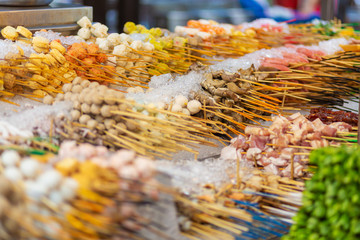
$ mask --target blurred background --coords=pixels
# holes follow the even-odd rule
[[[331,19],[335,16],[345,22],[360,22],[360,0],[54,0],[58,3],[75,3],[79,4],[90,5],[94,7],[94,20],[106,24],[109,28],[111,32],[122,32],[122,27],[126,21],[131,21],[145,25],[147,27],[161,27],[173,30],[176,25],[185,25],[189,19],[211,19],[220,22],[238,24],[258,18],[267,17],[272,18],[278,21],[286,21],[296,19],[297,22],[306,22],[316,18]]]

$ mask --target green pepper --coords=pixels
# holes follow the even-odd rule
[[[327,222],[323,222],[319,224],[319,231],[322,236],[326,236],[330,230],[330,226]]]
[[[340,218],[339,223],[340,227],[343,227],[341,228],[347,231],[350,229],[350,219],[348,215],[347,214],[343,214]]]
[[[351,222],[351,226],[352,232],[356,234],[360,234],[360,220],[358,219],[353,222]]]
[[[356,145],[351,147],[344,145],[337,148],[330,147],[314,150],[310,155],[310,163],[318,166],[314,171],[314,176],[305,185],[305,190],[303,194],[303,205],[294,218],[294,226],[290,228],[289,238],[283,239],[301,240],[310,239],[323,240],[360,239],[360,173],[360,147]]]
[[[318,218],[322,218],[326,216],[326,210],[325,206],[321,205],[319,206],[317,206],[313,212],[313,215]]]
[[[307,224],[307,228],[311,230],[314,230],[317,226],[318,222],[319,223],[317,218],[314,217],[310,217],[308,220]]]
[[[333,197],[335,197],[337,193],[337,189],[335,185],[327,185],[326,192],[326,196],[330,198]]]
[[[319,236],[319,234],[315,233],[313,233],[309,236],[309,240],[318,240]]]

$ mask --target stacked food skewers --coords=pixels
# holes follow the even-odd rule
[[[291,115],[288,110],[342,105],[345,100],[352,100],[358,88],[358,42],[347,37],[358,37],[350,28],[339,30],[334,35],[345,37],[338,39],[324,35],[323,28],[314,33],[315,26],[289,26],[285,23],[247,24],[236,26],[203,20],[189,21],[186,27],[177,27],[175,33],[159,28],[147,29],[143,26],[128,22],[124,27],[125,33],[109,33],[105,25],[81,18],[78,23],[81,27],[76,37],[63,37],[51,31],[41,31],[33,34],[23,27],[2,29],[2,35],[7,39],[0,43],[8,48],[1,62],[1,100],[9,103],[15,95],[32,99],[43,98],[43,102],[55,108],[60,101],[70,105],[70,111],[54,118],[48,136],[41,138],[20,130],[6,122],[1,122],[0,129],[2,181],[7,184],[2,189],[3,212],[9,217],[2,222],[0,234],[3,238],[44,237],[51,239],[135,239],[147,238],[141,232],[144,228],[160,238],[171,239],[150,219],[146,219],[137,211],[140,205],[151,204],[158,199],[159,192],[170,194],[177,205],[179,225],[185,237],[192,239],[253,239],[279,237],[287,233],[293,217],[302,205],[301,198],[305,180],[311,178],[314,170],[309,167],[309,154],[315,149],[327,146],[339,147],[340,143],[352,144],[356,138],[354,114],[341,115],[327,110],[312,110],[308,120],[299,113]],[[197,146],[214,144],[209,138],[225,142],[233,138],[221,153],[221,160],[235,163],[229,183],[222,187],[206,186],[207,193],[194,195],[164,186],[154,180],[155,170],[154,161],[147,158],[171,158],[175,152],[183,150],[198,155]],[[297,232],[303,226],[302,209],[291,231]],[[305,203],[304,208],[316,218],[325,215],[319,210],[314,211]],[[341,229],[350,229],[347,215],[343,215]],[[307,227],[303,235],[321,236],[310,232],[315,230]],[[313,46],[282,45],[286,43],[318,44]],[[352,233],[357,234],[355,219],[351,225]],[[272,120],[271,127],[258,126]],[[326,171],[322,165],[318,164],[319,172]],[[21,215],[27,216],[23,222],[18,221]],[[303,36],[315,36],[314,42]],[[334,236],[342,236],[339,232],[334,231]],[[20,226],[22,231],[14,232]],[[296,38],[288,38],[292,33]]]

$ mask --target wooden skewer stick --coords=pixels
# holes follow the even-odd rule
[[[359,95],[358,114],[358,125],[357,136],[358,134],[357,138],[357,142],[359,146],[360,144],[360,133],[359,135],[360,131],[360,95]]]
[[[292,154],[291,157],[291,178],[293,181],[294,177],[294,154]]]

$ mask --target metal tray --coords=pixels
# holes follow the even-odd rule
[[[0,6],[45,6],[50,4],[54,0],[0,0]]]
[[[93,17],[92,11],[92,7],[74,4],[57,4],[53,3],[49,6],[33,7],[16,7],[12,6],[0,7],[0,29],[4,27],[9,25],[14,27],[19,26],[23,26],[28,28],[32,31],[43,29],[52,30],[63,33],[64,35],[75,34],[79,28],[76,22],[83,16],[87,16],[91,21]]]

